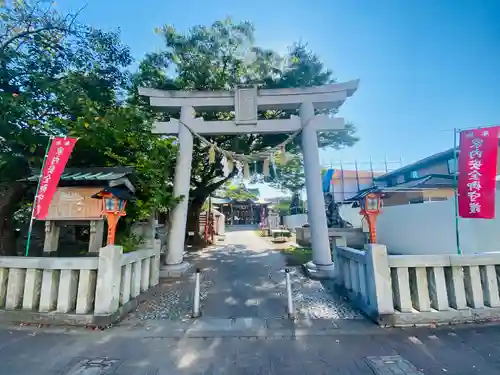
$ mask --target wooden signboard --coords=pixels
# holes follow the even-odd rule
[[[45,220],[102,220],[102,200],[91,198],[92,195],[102,190],[102,188],[96,187],[58,187],[49,208],[48,214]]]

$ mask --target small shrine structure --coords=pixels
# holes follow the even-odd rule
[[[77,168],[66,168],[62,175],[58,186],[51,203],[45,223],[45,237],[43,249],[44,256],[56,256],[58,248],[61,225],[77,225],[88,224],[90,228],[89,244],[88,249],[89,253],[98,253],[103,244],[105,222],[102,209],[102,202],[91,197],[107,188],[120,188],[134,193],[135,189],[128,177],[134,172],[132,167],[109,167],[107,168],[91,168],[87,169]],[[28,178],[28,182],[37,183],[40,176],[39,171]]]
[[[246,200],[240,200],[225,198],[212,198],[212,204],[216,205],[220,208],[219,211],[222,212],[225,217],[225,223],[228,225],[256,225],[260,223],[262,216],[267,217],[269,203],[261,199],[257,200],[248,199]]]

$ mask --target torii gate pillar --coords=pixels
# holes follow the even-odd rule
[[[256,133],[292,133],[302,128],[302,148],[306,181],[308,216],[311,232],[313,260],[306,265],[306,269],[311,277],[320,278],[333,278],[334,268],[330,249],[321,180],[321,169],[319,161],[317,132],[323,132],[344,130],[344,119],[322,115],[315,115],[315,110],[337,109],[357,90],[358,80],[315,87],[284,89],[264,89],[258,90],[256,86],[241,86],[232,91],[191,92],[187,91],[168,91],[143,88],[139,88],[139,94],[150,98],[150,105],[162,111],[173,113],[181,112],[180,121],[172,117],[168,122],[155,122],[153,132],[159,134],[176,134],[179,139],[179,152],[176,163],[174,182],[174,195],[185,197],[173,210],[172,221],[168,238],[166,264],[160,271],[161,276],[179,276],[189,268],[189,264],[183,261],[187,215],[189,200],[190,180],[193,145],[193,137],[190,130],[201,135],[230,135]],[[299,109],[300,116],[292,116],[288,119],[266,120],[259,120],[257,115],[259,110],[295,110]],[[216,111],[235,111],[235,121],[205,121],[201,118],[195,118],[195,112]]]
[[[167,239],[167,251],[165,259],[165,266],[161,267],[160,276],[165,277],[179,277],[190,267],[189,263],[183,261],[183,257],[185,245],[185,240],[190,187],[193,149],[193,135],[186,127],[180,124],[178,134],[178,145],[179,149],[176,162],[173,191],[175,197],[185,197],[174,208],[172,212],[171,219],[170,228]],[[182,106],[180,117],[182,123],[189,123],[195,119],[195,109],[191,106]]]
[[[318,278],[332,278],[334,268],[329,243],[328,230],[325,211],[324,196],[322,191],[321,172],[318,149],[317,129],[312,126],[307,126],[310,121],[315,117],[313,104],[311,102],[301,103],[299,111],[302,125],[302,148],[307,198],[308,217],[311,233],[311,240],[313,260],[306,264],[306,269],[310,276]]]

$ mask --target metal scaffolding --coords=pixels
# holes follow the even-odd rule
[[[382,161],[375,161],[371,159],[367,161],[360,161],[356,160],[352,161],[331,161],[327,164],[323,166],[327,171],[323,176],[323,189],[324,193],[329,193],[333,194],[335,202],[342,202],[352,197],[362,190],[375,185],[374,179],[387,173],[395,170],[403,166],[403,160],[393,161],[386,160]]]

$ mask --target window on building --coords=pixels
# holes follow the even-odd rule
[[[445,201],[449,199],[446,197],[432,197],[431,196],[430,201]]]
[[[409,182],[409,181],[419,178],[418,171],[412,171],[406,174],[405,175],[405,182]]]
[[[409,204],[415,204],[424,203],[424,199],[423,196],[419,196],[421,197],[414,197],[409,199]]]
[[[454,158],[452,158],[447,161],[448,166],[448,173],[452,175],[457,173],[457,160]]]

